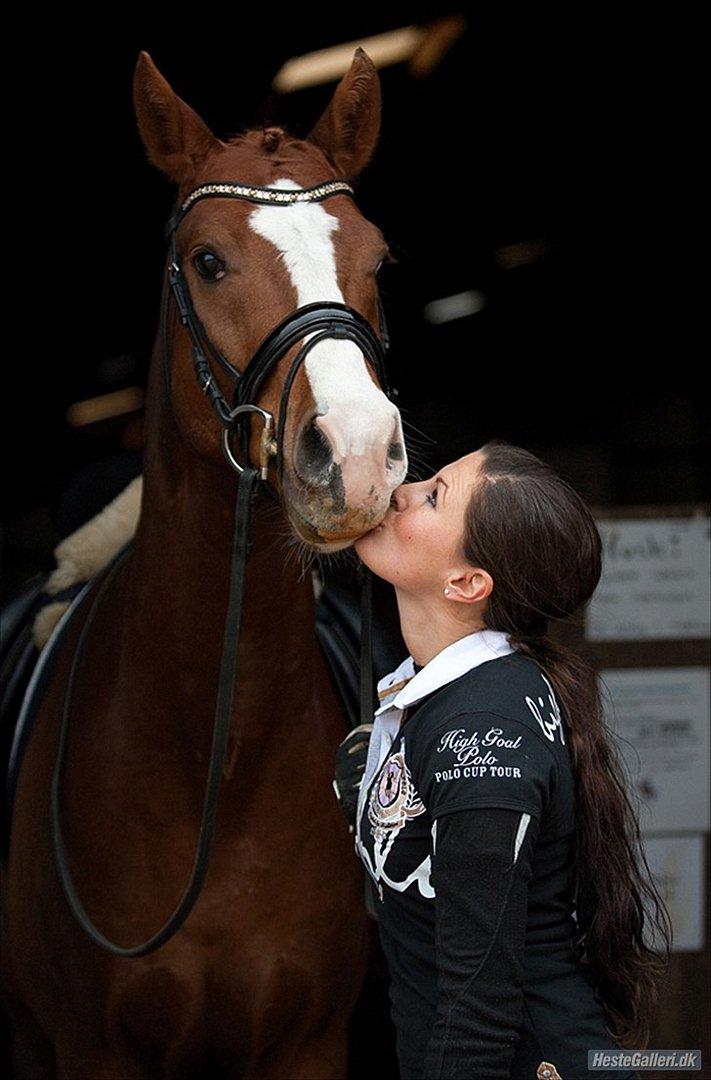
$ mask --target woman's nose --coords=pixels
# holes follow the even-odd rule
[[[413,486],[409,484],[402,484],[394,490],[391,496],[391,504],[398,512],[407,508],[410,495],[410,488]]]
[[[392,491],[390,503],[392,507],[399,511],[403,510],[405,503],[405,497],[403,491],[404,485],[402,485]]]

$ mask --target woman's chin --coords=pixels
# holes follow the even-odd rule
[[[384,530],[383,522],[373,529],[365,533],[353,542],[353,547],[360,556],[361,551],[367,551],[372,544],[373,540],[378,538]]]

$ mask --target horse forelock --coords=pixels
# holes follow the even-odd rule
[[[279,170],[286,171],[294,182],[305,188],[331,179],[343,179],[319,146],[310,140],[298,138],[282,127],[273,125],[247,129],[234,133],[221,143],[217,151],[211,151],[201,162],[196,172],[186,184],[185,191],[209,180],[220,180],[265,185],[273,183]]]

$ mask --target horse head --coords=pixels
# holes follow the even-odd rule
[[[193,307],[212,346],[241,373],[272,330],[298,308],[314,303],[337,302],[355,310],[378,333],[382,333],[377,272],[390,255],[383,233],[361,214],[348,194],[338,194],[326,201],[293,201],[284,206],[223,197],[197,199],[174,232],[176,250]],[[313,549],[326,553],[346,547],[384,518],[393,490],[405,479],[407,459],[399,411],[379,386],[374,369],[356,340],[325,336],[312,345],[288,387],[288,407],[280,417],[284,386],[301,342],[289,346],[260,386],[258,404],[282,424],[282,472],[269,482],[282,499],[293,533]],[[177,206],[203,185],[240,184],[291,192],[357,177],[374,153],[380,126],[380,90],[377,72],[367,54],[359,48],[325,111],[306,139],[294,138],[281,126],[247,130],[222,142],[194,110],[178,97],[145,52],[140,54],[134,78],[134,98],[139,129],[149,160],[177,185]],[[192,369],[190,335],[177,324],[167,377],[173,409],[182,433],[202,455],[223,460],[220,425],[206,403]],[[212,375],[225,398],[230,392],[229,374],[218,365]],[[259,455],[260,424],[254,422],[248,443],[251,462]]]

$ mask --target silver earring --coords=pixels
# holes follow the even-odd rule
[[[449,589],[445,587],[443,590],[444,594],[444,595],[448,595],[450,591]]]

